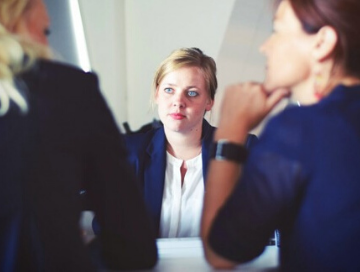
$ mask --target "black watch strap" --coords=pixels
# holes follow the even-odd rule
[[[213,143],[210,150],[210,157],[211,159],[220,160],[228,160],[233,161],[239,163],[243,163],[246,161],[247,155],[248,153],[246,148],[242,145],[233,143],[225,139],[222,139],[218,141]]]

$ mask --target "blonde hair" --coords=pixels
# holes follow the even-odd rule
[[[156,72],[154,77],[153,84],[153,88],[151,100],[153,106],[157,89],[157,88],[165,76],[169,73],[184,67],[198,67],[203,73],[206,84],[209,97],[214,100],[215,95],[217,87],[216,68],[216,64],[214,60],[210,57],[204,54],[200,49],[196,48],[181,48],[174,51],[161,63]]]
[[[29,11],[37,0],[0,0],[0,24],[9,32],[16,36],[19,41],[25,48],[26,54],[31,55],[36,58],[43,58],[48,59],[53,58],[53,54],[50,48],[44,45],[38,43],[34,41],[28,37],[25,37],[19,34],[24,26],[24,20],[28,15]]]
[[[32,0],[1,0],[0,9],[0,21],[3,26],[9,31],[13,33],[17,33],[21,27],[23,17],[26,12],[30,7]]]
[[[31,3],[35,0],[0,0],[0,116],[5,115],[8,111],[12,100],[20,109],[21,113],[26,113],[28,110],[28,105],[25,99],[16,87],[14,81],[14,77],[21,72],[31,67],[37,58],[43,58],[48,59],[52,58],[52,52],[48,47],[41,45],[27,38],[17,34],[20,30],[23,18],[31,7]]]

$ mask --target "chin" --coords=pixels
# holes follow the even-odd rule
[[[265,79],[264,83],[263,84],[264,88],[269,92],[271,92],[278,89],[283,88],[290,88],[285,84],[283,82],[283,84],[275,82],[274,80],[272,81],[268,79]]]
[[[266,79],[263,84],[263,85],[265,89],[265,90],[270,91],[272,91],[276,89],[276,86],[270,82],[270,81]]]
[[[169,124],[164,124],[167,130],[175,132],[180,132],[182,129],[182,127],[174,124],[171,124],[167,123]]]

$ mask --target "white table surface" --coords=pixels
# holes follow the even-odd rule
[[[174,239],[170,238],[171,239],[158,239],[157,241],[159,256],[158,264],[151,270],[144,270],[147,271],[176,272],[199,271],[199,272],[206,271],[227,271],[225,270],[214,270],[204,259],[202,245],[200,238],[178,238]],[[267,246],[263,254],[257,258],[250,262],[237,266],[235,270],[238,271],[277,271],[279,264],[278,258],[279,254],[279,250],[277,246]]]
[[[159,258],[157,265],[151,270],[143,270],[141,271],[172,272],[188,272],[197,271],[201,272],[206,271],[227,271],[225,270],[215,270],[207,263],[203,255],[203,250],[200,238],[168,238],[164,239],[157,239],[157,242]],[[276,246],[267,246],[262,255],[250,262],[238,266],[235,270],[238,271],[277,271],[279,267],[279,248]],[[83,216],[81,223],[84,235],[84,242],[86,243],[95,237],[94,236],[91,226],[93,216],[93,212],[85,212]]]

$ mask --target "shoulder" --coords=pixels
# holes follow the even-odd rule
[[[213,136],[216,129],[216,127],[212,126],[204,119],[203,118],[202,131],[202,135],[201,139],[202,145],[202,150],[206,152],[210,149],[212,141],[213,141]],[[206,157],[207,157],[206,153],[205,156]],[[204,157],[204,154],[203,155]]]
[[[47,88],[46,92],[51,92],[51,90],[57,90],[61,88],[61,93],[67,93],[69,89],[73,90],[74,89],[83,89],[98,88],[98,79],[97,75],[91,72],[86,72],[74,66],[67,64],[54,61],[42,60],[37,60],[35,64],[28,70],[22,73],[20,77],[25,80],[28,84],[36,86],[35,89],[39,90],[43,89],[41,87]],[[64,88],[64,86],[72,86],[73,88]],[[48,88],[50,84],[53,88]]]
[[[259,136],[259,140],[253,149],[256,152],[268,152],[280,154],[289,158],[298,158],[299,155],[310,149],[314,131],[314,110],[317,111],[311,105],[306,107],[292,107],[285,110],[277,115],[271,118],[265,127],[263,132]],[[320,127],[322,126],[316,125]]]
[[[265,127],[263,133],[260,135],[260,139],[275,140],[280,141],[280,142],[290,138],[289,137],[292,131],[296,132],[295,131],[299,130],[301,121],[298,117],[299,117],[298,110],[297,108],[289,108],[291,109],[286,109],[282,112],[275,116],[270,119],[268,123]],[[298,137],[299,135],[295,136]]]
[[[316,111],[316,107],[312,106],[307,106],[305,107],[291,107],[286,109],[277,115],[270,119],[264,131],[263,135],[271,135],[281,140],[285,140],[290,138],[297,139],[302,136],[302,132],[304,132],[304,128],[312,124],[312,120]]]
[[[152,129],[144,133],[140,133],[130,134],[125,135],[125,142],[127,147],[130,154],[133,153],[138,153],[145,152],[148,147],[152,145],[161,145],[165,144],[165,135],[163,127],[159,127],[159,128]]]
[[[203,139],[207,140],[205,139],[210,138],[212,139],[214,133],[216,129],[217,128],[209,124],[209,122],[207,120],[203,119],[202,130],[202,139]]]
[[[136,148],[136,147],[141,145],[141,143],[148,141],[151,139],[151,134],[148,132],[144,133],[128,134],[124,135],[125,142],[128,147],[129,145],[129,148],[133,148],[132,147]]]
[[[43,74],[43,75],[61,77],[69,77],[90,78],[96,78],[95,74],[91,72],[86,72],[75,66],[68,64],[55,61],[42,60],[38,60],[34,66],[34,70],[39,72]]]

